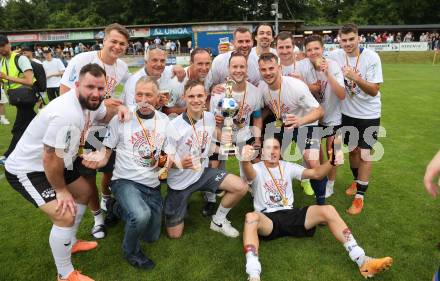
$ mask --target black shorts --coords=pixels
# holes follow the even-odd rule
[[[283,147],[287,147],[293,140],[301,151],[308,149],[315,149],[319,150],[320,148],[321,135],[319,127],[311,125],[293,129],[285,129],[284,126],[281,128],[279,133],[274,133],[273,135],[280,143]],[[264,137],[267,138],[266,133],[270,133],[266,130]]]
[[[185,214],[186,216],[188,198],[190,198],[191,194],[197,191],[208,191],[214,193],[218,190],[221,184],[227,175],[227,172],[221,169],[209,168],[205,168],[203,173],[199,180],[194,183],[186,188],[182,190],[175,190],[168,187],[168,191],[167,195],[165,199],[165,206],[164,211],[166,222],[166,227],[172,227],[181,224],[184,220]]]
[[[319,124],[318,126],[322,129],[321,139],[327,138],[335,135],[338,129],[341,128],[341,125],[327,126]]]
[[[51,186],[44,172],[35,172],[14,174],[9,172],[6,169],[5,172],[6,178],[10,185],[26,199],[36,207],[39,207],[51,201],[56,199],[56,195],[55,191]],[[75,161],[73,170],[64,169],[64,175],[65,183],[68,184],[72,183],[80,177],[78,170],[75,166],[78,161]]]
[[[311,237],[315,234],[316,227],[307,230],[305,227],[305,220],[308,208],[308,206],[303,208],[296,208],[278,211],[270,213],[262,213],[271,220],[273,224],[273,228],[271,233],[267,236],[259,236],[263,240],[271,240],[282,237],[286,236],[297,237]]]
[[[219,159],[219,154],[215,152],[210,156],[209,155],[209,160],[222,160],[224,159]],[[246,141],[245,144],[247,145],[251,145],[255,142],[255,138],[253,137],[252,137]],[[221,143],[219,142],[215,142],[215,145],[218,147],[220,147]],[[241,151],[242,147],[238,146],[239,153]],[[234,143],[234,145],[238,145],[236,144]]]
[[[101,149],[103,146],[103,141],[107,132],[107,127],[103,126],[99,126],[92,129],[86,142],[84,148],[86,150],[96,151],[97,149]],[[79,171],[80,175],[86,177],[95,176],[97,172],[110,173],[114,170],[116,152],[112,150],[112,153],[107,164],[103,167],[96,170],[88,168],[79,163]]]
[[[344,144],[350,147],[358,147],[364,149],[372,149],[372,147],[376,142],[378,137],[378,133],[380,124],[380,118],[374,119],[360,119],[347,116],[342,113],[342,124],[341,131],[344,137]]]

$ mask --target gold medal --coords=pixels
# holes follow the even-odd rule
[[[78,156],[80,156],[85,152],[83,150],[84,146],[82,145],[80,145],[78,149],[78,154],[77,152]]]
[[[275,123],[275,127],[278,128],[282,128],[283,123],[281,119],[276,119]]]
[[[283,197],[282,202],[284,206],[288,206],[288,199],[285,197]]]

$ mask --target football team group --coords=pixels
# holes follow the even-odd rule
[[[6,178],[11,186],[53,222],[49,237],[49,243],[58,273],[58,280],[93,280],[74,269],[70,255],[95,249],[98,242],[79,240],[76,236],[82,218],[88,206],[95,221],[90,233],[96,239],[104,238],[110,225],[121,219],[125,225],[122,241],[123,256],[129,264],[139,269],[152,269],[156,264],[146,255],[142,241],[151,242],[159,239],[163,225],[169,239],[178,239],[183,235],[189,198],[194,192],[201,191],[204,199],[203,215],[210,218],[210,229],[231,238],[239,237],[240,233],[228,219],[228,212],[246,196],[252,196],[254,210],[243,215],[244,225],[242,234],[246,273],[251,281],[260,280],[262,268],[259,258],[259,241],[287,236],[298,237],[312,237],[319,225],[325,226],[343,247],[364,278],[371,277],[391,267],[393,261],[391,257],[374,258],[367,255],[335,208],[325,202],[332,195],[338,166],[343,164],[343,149],[348,152],[353,181],[344,193],[354,198],[346,212],[354,217],[363,211],[373,160],[373,148],[382,145],[377,142],[381,113],[380,86],[383,82],[381,62],[376,52],[360,47],[357,25],[344,24],[339,31],[340,48],[324,54],[324,44],[319,34],[305,37],[303,56],[297,54],[292,34],[285,31],[275,34],[270,24],[259,24],[254,31],[239,26],[234,32],[230,48],[219,46],[221,53],[213,59],[208,49],[196,48],[191,51],[189,67],[166,66],[167,52],[162,45],[151,44],[145,52],[144,66],[132,75],[122,58],[128,47],[129,31],[117,23],[106,27],[102,50],[82,53],[74,57],[60,76],[60,95],[31,118],[19,136],[13,134],[12,149],[5,162]],[[1,77],[6,94],[32,77],[32,71],[24,57],[16,61],[7,38],[3,36],[0,42],[0,51],[3,57]],[[305,193],[316,198],[316,204],[301,208],[294,207],[293,181],[298,180]],[[225,172],[225,163],[229,155],[223,152],[227,146],[239,161],[239,175]],[[237,103],[234,113],[228,112],[224,101],[232,97]],[[124,85],[122,98],[117,98],[114,93],[118,85]],[[161,194],[161,183],[167,183],[165,199]],[[99,188],[96,179],[97,171],[103,173]],[[23,71],[17,72],[17,62]]]

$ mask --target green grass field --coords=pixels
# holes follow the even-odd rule
[[[385,82],[382,88],[382,125],[386,130],[386,137],[379,139],[385,150],[383,158],[374,165],[365,207],[363,213],[355,218],[346,215],[345,210],[352,200],[344,195],[344,189],[352,181],[348,163],[339,169],[334,194],[327,202],[335,206],[352,230],[359,244],[372,256],[393,256],[395,263],[390,271],[378,276],[376,280],[410,281],[429,280],[439,264],[440,253],[435,246],[440,240],[440,202],[431,198],[425,193],[422,183],[425,166],[440,147],[440,116],[438,112],[440,91],[440,66],[426,64],[383,64]],[[121,244],[123,233],[123,223],[109,229],[109,236],[100,242],[97,250],[73,256],[73,262],[75,267],[97,280],[243,280],[247,278],[244,269],[245,260],[242,250],[241,238],[231,239],[209,230],[209,220],[202,217],[200,211],[202,204],[200,194],[194,194],[191,199],[185,234],[181,240],[170,240],[163,233],[159,241],[153,244],[143,244],[143,249],[158,264],[154,270],[146,272],[134,269],[122,257]],[[10,187],[3,176],[4,170],[0,167],[0,280],[12,281],[17,280],[55,280],[56,272],[48,242],[48,237],[51,225],[50,221]],[[347,255],[344,248],[335,241],[327,227],[319,227],[313,239],[282,238],[274,241],[261,243],[260,254],[263,269],[262,280],[271,281],[294,280],[321,280],[330,281],[363,280],[357,268]],[[231,221],[241,232],[245,213],[252,209],[249,198],[245,198],[230,214]],[[296,181],[294,185],[296,207],[313,204],[314,199],[303,195]],[[10,140],[10,126],[0,126],[0,152],[6,150]],[[90,239],[91,214],[87,213],[80,228],[78,238]],[[238,173],[237,162],[230,161],[227,168],[231,172]],[[7,107],[8,118],[12,121],[15,114],[13,108]]]

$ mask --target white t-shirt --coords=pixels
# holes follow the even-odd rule
[[[257,47],[253,47],[250,52],[248,60],[252,61],[256,63],[257,66],[258,64],[259,54],[258,56],[256,49],[257,51]],[[270,52],[273,54],[277,55],[278,57],[276,49],[272,48],[270,48]]]
[[[342,103],[341,110],[343,114],[354,118],[365,119],[373,119],[380,118],[381,114],[381,96],[380,92],[374,97],[367,94],[357,85],[353,86],[354,94],[353,96],[346,82],[346,97]],[[358,61],[357,72],[360,74],[361,78],[371,83],[383,83],[381,60],[377,53],[369,49],[363,49]],[[347,58],[348,60],[348,66],[355,67],[356,65],[357,57],[347,57],[343,49],[337,49],[330,52],[329,57],[337,62],[341,68],[347,65]]]
[[[135,99],[135,89],[137,81],[141,78],[147,76],[145,68],[141,68],[135,73],[130,76],[126,82],[124,86],[122,98],[125,105],[132,107],[136,106]],[[175,93],[171,93],[171,84],[172,70],[172,66],[166,66],[164,71],[161,76],[157,81],[159,85],[159,90],[170,90],[170,97]]]
[[[311,93],[307,85],[302,81],[292,77],[282,76],[281,87],[281,114],[292,114],[302,118],[314,109],[319,107],[319,104]],[[275,115],[277,115],[279,108],[278,99],[279,95],[278,94],[279,90],[275,91],[270,90],[266,82],[261,81],[258,88],[263,96],[264,104],[270,108]],[[318,125],[318,120],[309,124],[305,124],[301,127],[309,125]]]
[[[65,67],[61,60],[57,58],[52,58],[51,61],[45,60],[42,64],[44,68],[47,77],[48,76],[57,73],[58,73],[65,70]],[[61,76],[53,76],[47,79],[47,87],[50,88],[56,88],[60,87]]]
[[[300,71],[302,68],[304,63],[303,60],[299,60],[301,61],[296,61],[292,64],[287,66],[283,65],[281,65],[282,75],[284,76],[288,76],[292,74],[297,74],[301,75]]]
[[[256,73],[257,75],[258,73],[258,82],[256,83],[252,83],[257,86],[258,86],[259,81],[263,79],[259,71],[259,63],[258,65],[259,56],[256,51],[257,47],[253,47],[250,52],[248,59],[248,73],[250,72],[249,68],[251,68],[255,69]],[[270,48],[270,52],[273,54],[278,56],[275,48]]]
[[[96,111],[90,111],[82,108],[76,94],[76,89],[73,89],[65,94],[54,100],[42,109],[29,125],[12,153],[7,159],[6,164],[6,168],[9,172],[17,174],[38,171],[43,172],[44,170],[42,158],[45,144],[51,147],[64,150],[65,154],[64,161],[66,167],[70,167],[76,157],[79,145],[80,136],[85,126],[90,127],[93,122],[104,118],[106,114],[106,109],[103,103]],[[90,121],[86,124],[88,114],[90,114]]]
[[[150,187],[157,187],[160,183],[157,173],[159,169],[157,165],[159,157],[164,145],[169,122],[168,116],[156,110],[152,118],[146,119],[139,118],[147,132],[148,140],[145,137],[143,129],[139,123],[134,113],[129,122],[120,122],[116,115],[109,124],[107,134],[103,142],[104,145],[112,149],[116,148],[116,160],[112,180],[119,179],[124,179],[131,180]],[[154,151],[151,151],[150,145],[154,146]],[[151,156],[152,152],[154,155],[153,159]]]
[[[217,55],[212,62],[212,66],[210,71],[208,75],[208,86],[224,83],[229,75],[229,61],[232,51],[231,51]],[[254,85],[257,86],[261,78],[257,62],[255,65],[255,61],[251,61],[248,57],[247,67],[248,66],[247,72],[248,76],[247,80]]]
[[[259,89],[247,81],[247,83],[245,92],[234,92],[233,90],[232,94],[234,98],[239,104],[239,110],[241,107],[241,118],[244,119],[244,127],[240,129],[234,122],[232,127],[233,131],[233,142],[237,142],[243,143],[252,137],[252,133],[249,127],[250,123],[251,116],[254,111],[260,110],[263,104],[263,98],[260,91],[257,90]],[[225,92],[220,94],[212,95],[210,102],[210,112],[216,115],[221,115],[219,103],[225,95]],[[246,91],[246,98],[243,105],[242,102]],[[238,117],[238,113],[233,119],[236,121]],[[213,140],[218,141],[215,135]],[[225,83],[221,85],[225,88]]]
[[[192,126],[188,120],[186,113],[181,114],[170,122],[170,127],[167,136],[167,145],[165,151],[168,155],[174,155],[178,159],[191,154],[200,156],[201,164],[201,169],[197,171],[192,169],[179,169],[173,168],[169,170],[167,181],[169,187],[175,190],[183,190],[192,184],[198,181],[203,173],[204,169],[208,166],[212,139],[215,128],[215,119],[213,113],[204,111],[204,118],[198,120],[195,124],[196,135]]]
[[[293,209],[294,197],[292,186],[292,180],[296,179],[300,181],[305,168],[297,164],[284,161],[279,162],[280,167],[268,168],[280,188],[277,188],[263,161],[252,165],[256,172],[256,176],[251,185],[253,197],[254,197],[253,202],[255,211],[264,212],[269,213],[284,209]],[[284,206],[282,198],[288,199],[288,204]],[[280,170],[281,169],[282,176],[281,177]]]
[[[81,68],[87,64],[91,63],[95,63],[101,66],[106,72],[106,81],[107,83],[106,92],[111,94],[112,97],[114,97],[116,87],[120,84],[124,84],[128,78],[130,74],[129,73],[127,64],[123,60],[119,59],[112,65],[104,64],[101,60],[98,55],[99,51],[91,51],[89,52],[81,53],[73,57],[69,63],[63,75],[60,83],[70,88],[75,88],[74,82],[77,81]]]
[[[324,73],[320,71],[316,71],[311,61],[307,57],[301,61],[301,65],[299,68],[299,72],[302,77],[307,84],[311,84],[316,82],[317,80],[321,80],[321,93],[314,98],[321,104],[325,112],[323,117],[319,123],[326,126],[333,126],[341,124],[341,102],[332,89]],[[330,59],[327,59],[328,65],[328,70],[338,83],[342,87],[344,87],[344,80],[342,71],[338,64],[334,61]]]
[[[189,70],[190,66],[188,66],[184,68],[186,73],[186,75],[183,81],[179,83],[177,76],[173,77],[170,82],[168,87],[170,91],[170,102],[171,106],[185,107],[187,105],[186,104],[183,99],[184,89],[185,84],[186,84],[189,79]],[[204,80],[205,88],[206,92],[209,93],[209,91],[210,83],[208,78],[209,74],[208,75]]]

